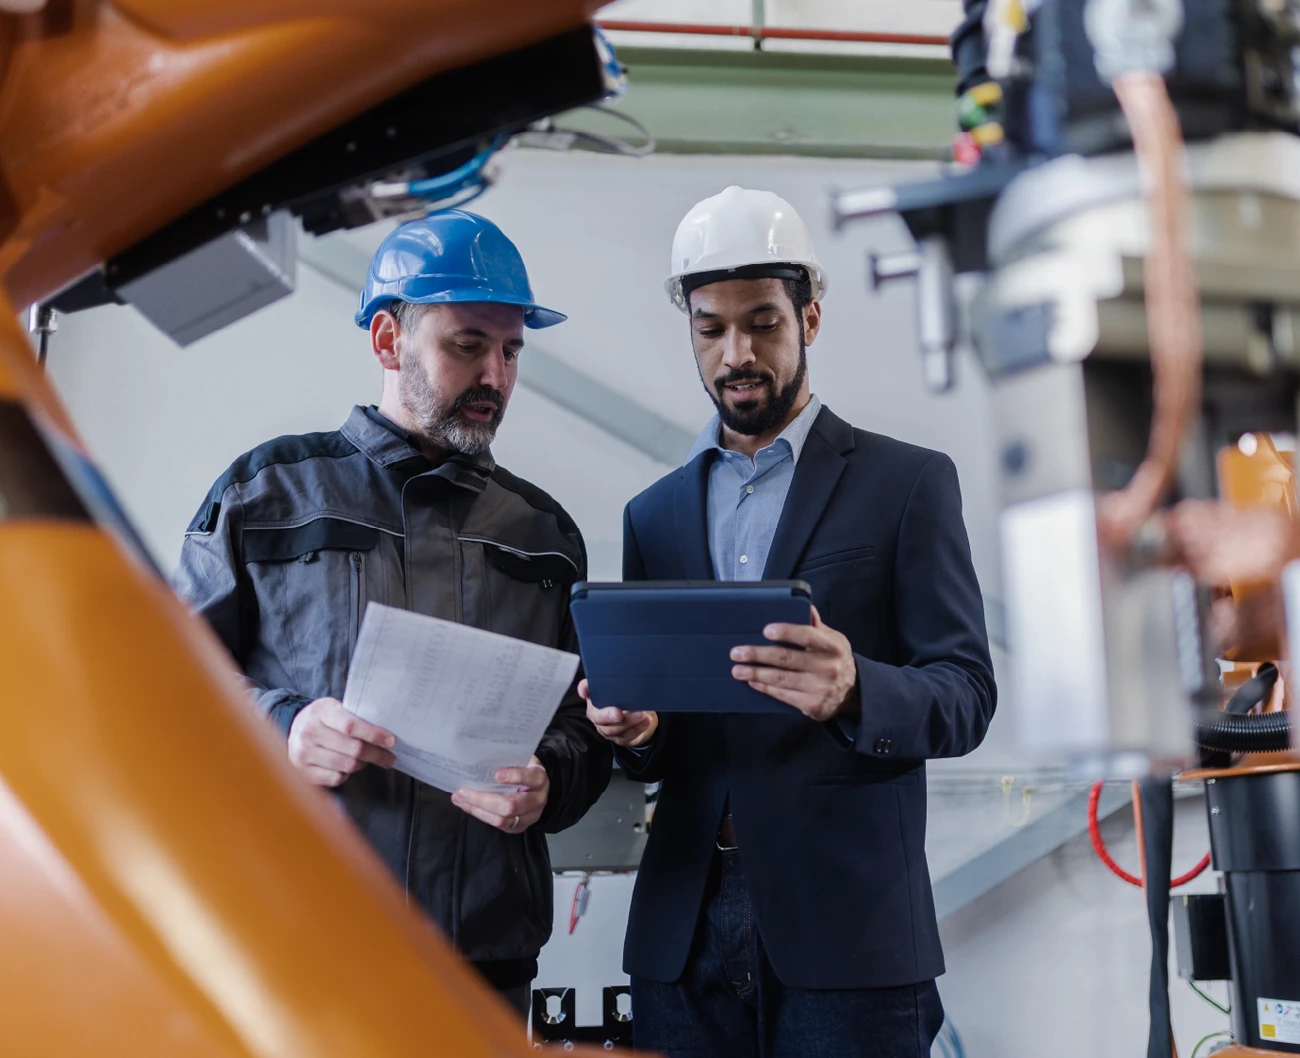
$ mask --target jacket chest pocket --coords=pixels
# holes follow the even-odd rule
[[[278,660],[294,690],[313,697],[342,695],[347,670],[369,596],[369,567],[375,562],[381,535],[379,529],[337,519],[321,518],[300,527],[246,530],[242,539],[245,566],[254,585],[259,611],[259,646]]]
[[[488,540],[462,537],[461,542],[467,575],[464,593],[467,604],[473,599],[474,616],[470,623],[513,637],[555,645],[567,610],[569,588],[578,578],[577,564],[565,555],[554,552],[533,552]]]

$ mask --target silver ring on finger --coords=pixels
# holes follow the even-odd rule
[[[520,824],[521,818],[517,813],[508,825],[508,830],[512,831],[512,832],[516,830]]]

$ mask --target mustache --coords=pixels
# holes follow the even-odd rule
[[[715,377],[714,383],[716,388],[720,391],[727,385],[734,383],[749,381],[756,381],[770,383],[774,381],[774,376],[769,372],[763,372],[753,368],[735,368],[724,375]]]
[[[504,395],[493,387],[484,385],[471,387],[462,393],[454,402],[451,411],[456,411],[469,404],[476,403],[492,403],[500,413],[505,403]]]

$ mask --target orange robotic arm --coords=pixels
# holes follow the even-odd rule
[[[523,1028],[426,922],[406,907],[395,884],[326,797],[302,784],[286,763],[283,747],[252,713],[218,644],[160,581],[93,520],[67,473],[81,459],[58,401],[35,369],[25,336],[14,321],[18,306],[53,292],[233,184],[373,105],[431,75],[580,25],[591,0],[395,0],[387,5],[340,0],[52,0],[38,15],[0,17],[0,271],[8,298],[0,294],[0,936],[0,1051],[7,1055],[152,1056],[524,1055]]]
[[[423,80],[579,27],[597,4],[594,0],[396,0],[380,5],[352,0],[53,0],[38,14],[0,16],[0,271],[12,302],[21,307],[46,296],[154,233],[180,215],[337,126]],[[539,95],[543,81],[521,79],[512,92],[521,101]],[[449,110],[472,107],[474,99],[439,100]]]

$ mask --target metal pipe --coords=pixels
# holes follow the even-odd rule
[[[870,253],[869,258],[869,272],[872,289],[877,291],[887,284],[897,280],[917,277],[921,267],[921,254],[917,251],[913,250],[886,254]]]
[[[45,371],[49,347],[50,335],[58,330],[58,319],[56,311],[48,304],[37,303],[30,306],[28,313],[28,323],[29,331],[38,335],[37,359],[40,370]]]
[[[933,235],[920,240],[917,279],[918,333],[926,384],[932,393],[948,392],[954,384],[953,355],[956,338],[956,313],[953,264],[949,244],[945,236]]]
[[[947,47],[950,41],[946,36],[784,27],[615,20],[602,20],[598,22],[600,29],[621,32],[640,32],[716,36],[729,36],[760,40],[779,39],[880,44],[927,45]]]

